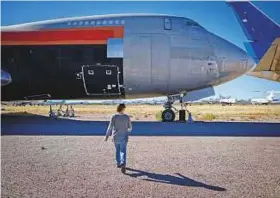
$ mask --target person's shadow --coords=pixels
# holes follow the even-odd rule
[[[221,187],[208,185],[201,182],[196,181],[185,176],[179,173],[177,173],[175,174],[179,176],[166,175],[154,173],[147,172],[130,168],[126,168],[127,171],[131,171],[130,172],[126,172],[126,175],[128,175],[132,177],[138,177],[145,176],[149,178],[142,179],[148,181],[164,183],[168,184],[185,186],[198,187],[203,187],[210,190],[219,191],[226,191],[226,189]]]

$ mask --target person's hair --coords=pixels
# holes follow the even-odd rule
[[[117,112],[121,112],[126,108],[125,104],[119,104],[117,107]]]

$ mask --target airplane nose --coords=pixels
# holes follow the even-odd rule
[[[212,46],[214,46],[216,56],[220,58],[219,71],[219,81],[224,83],[234,79],[250,71],[255,68],[255,63],[253,59],[248,55],[246,51],[224,39],[215,35],[211,34],[210,40],[212,41]]]
[[[255,62],[254,61],[245,51],[238,47],[228,42],[224,42],[222,46],[218,52],[223,55],[221,56],[223,57],[220,71],[220,82],[227,82],[247,73],[247,72],[252,70],[255,66]]]

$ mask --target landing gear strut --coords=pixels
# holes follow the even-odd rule
[[[75,115],[74,109],[73,108],[71,104],[70,108],[69,110],[68,104],[64,115],[62,116],[67,117],[74,117]]]
[[[53,112],[52,105],[50,105],[49,117],[52,118],[56,118],[61,116],[66,117],[75,117],[75,112],[73,107],[71,104],[70,109],[68,105],[66,105],[66,109],[64,112],[62,108],[63,106],[63,105],[62,103],[57,111],[57,112],[56,114],[54,110]]]
[[[52,109],[52,105],[50,105],[49,116],[51,118],[55,118],[56,117],[55,113]]]

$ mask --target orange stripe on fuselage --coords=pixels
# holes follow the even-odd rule
[[[11,32],[1,32],[2,41],[2,45],[57,45],[64,44],[62,45],[79,44],[106,44],[109,37],[110,38],[124,38],[124,30],[123,26],[109,26],[107,27],[102,27],[80,28],[58,29],[45,30],[33,31]]]

